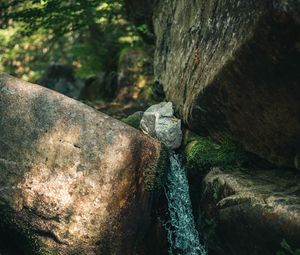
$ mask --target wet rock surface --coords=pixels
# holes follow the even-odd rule
[[[64,255],[79,254],[91,255],[98,254],[131,254],[145,246],[143,238],[149,231],[149,223],[154,224],[152,205],[156,199],[156,193],[145,188],[146,177],[145,171],[152,173],[156,171],[160,156],[161,146],[159,142],[126,125],[79,102],[42,87],[22,81],[6,74],[0,72],[0,225],[0,233],[16,247],[20,249],[18,254],[43,254],[47,252]],[[148,243],[156,243],[155,238],[161,239],[158,234],[148,239]]]
[[[300,9],[299,2],[294,0],[280,1],[259,1],[255,0],[247,1],[213,0],[209,1],[197,0],[192,2],[185,0],[177,0],[167,1],[161,0],[156,3],[153,10],[154,29],[157,40],[154,67],[156,80],[163,85],[167,100],[172,101],[184,121],[195,131],[200,132],[204,131],[215,137],[219,137],[228,134],[244,145],[247,150],[280,166],[294,166],[294,157],[300,149],[300,93],[299,80],[300,50],[299,45]]]
[[[201,202],[201,211],[204,213],[202,221],[210,222],[213,227],[210,231],[217,235],[222,246],[222,250],[216,250],[218,243],[210,242],[211,250],[210,254],[228,254],[251,255],[273,255],[282,250],[281,242],[285,239],[292,249],[299,248],[300,238],[300,175],[289,171],[261,170],[224,172],[215,167],[204,179],[204,193]],[[210,230],[206,227],[206,234]]]

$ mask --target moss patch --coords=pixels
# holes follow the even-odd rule
[[[155,169],[147,169],[144,173],[144,177],[147,191],[160,190],[163,186],[165,181],[166,173],[170,166],[169,154],[169,150],[166,146],[162,145],[161,154],[160,152],[160,157],[156,166]]]
[[[141,119],[138,115],[134,114],[132,115],[128,115],[130,116],[121,119],[121,121],[137,129],[139,129]]]
[[[198,137],[196,141],[188,148],[186,153],[187,161],[187,167],[190,169],[199,170],[205,173],[212,167],[216,167],[227,168],[240,166],[247,161],[247,156],[241,145],[238,144],[229,138],[224,138],[219,144],[215,143],[208,137]]]

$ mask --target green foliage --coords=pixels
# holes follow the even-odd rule
[[[23,26],[23,34],[30,34],[34,33],[41,28],[45,28],[54,31],[57,36],[65,34],[71,31],[75,31],[84,28],[89,28],[93,29],[95,23],[111,22],[117,15],[121,14],[122,10],[122,2],[117,0],[82,0],[72,1],[50,0],[27,0],[23,1],[13,0],[8,0],[8,1],[0,3],[1,13],[1,18],[6,21],[11,20],[21,22]]]
[[[148,27],[147,24],[141,24],[143,25],[139,25],[137,28],[137,30],[144,34],[146,34],[150,32]]]
[[[293,249],[284,238],[280,244],[282,249],[282,250],[278,252],[277,251],[277,255],[300,255],[300,249],[296,248]]]
[[[0,69],[14,75],[28,80],[29,79],[34,80],[41,75],[41,70],[45,69],[48,61],[51,61],[46,53],[47,49],[47,45],[50,45],[52,41],[47,35],[45,31],[41,30],[39,34],[32,35],[31,37],[24,37],[19,33],[20,25],[15,23],[14,25],[6,29],[0,30]],[[43,53],[44,50],[45,56]]]
[[[28,0],[22,1],[14,0],[0,1],[0,70],[2,70],[24,79],[33,81],[37,80],[48,65],[53,62],[58,63],[72,65],[75,69],[78,76],[83,77],[97,74],[102,71],[112,70],[116,70],[119,52],[125,47],[141,44],[141,40],[137,34],[137,29],[125,19],[125,12],[122,0],[87,0],[71,1],[49,0]]]
[[[199,170],[199,169],[205,173],[212,167],[220,167],[225,168],[239,166],[244,163],[247,159],[246,154],[241,146],[232,140],[228,138],[224,138],[219,144],[215,143],[208,137],[199,137],[194,143],[187,153],[187,164],[188,168],[192,169]]]

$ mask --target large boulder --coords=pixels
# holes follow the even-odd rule
[[[209,254],[228,255],[251,255],[298,254],[295,249],[299,249],[300,239],[300,175],[287,171],[261,170],[224,172],[215,167],[204,179],[204,192],[201,202],[202,223],[207,223],[202,229],[204,235],[209,235],[207,241],[211,250]],[[287,244],[294,252],[293,254],[287,251]]]
[[[151,217],[153,213],[153,204],[157,197],[152,184],[159,183],[155,178],[163,172],[162,150],[159,142],[145,135],[141,132],[103,114],[79,102],[42,87],[22,81],[6,74],[0,72],[0,236],[0,246],[11,241],[19,250],[16,254],[57,254],[66,255],[83,254],[87,255],[102,254],[134,254],[134,251],[145,250],[145,243],[161,243],[162,237],[154,234],[144,242],[143,238],[148,233],[150,221],[153,229],[155,222]]]
[[[204,1],[174,0],[168,1],[158,0],[153,11],[154,28],[157,39],[154,65],[155,71],[155,79],[163,84],[166,95],[168,101],[172,101],[186,123],[197,132],[204,131],[217,138],[226,134],[241,142],[246,149],[278,165],[293,166],[294,157],[300,150],[300,74],[299,70],[300,62],[300,46],[299,39],[300,19],[300,6],[299,1],[291,0],[282,1],[276,0],[265,1],[255,0],[244,1],[236,0],[214,0]]]

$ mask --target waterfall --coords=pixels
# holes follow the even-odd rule
[[[185,170],[181,164],[179,156],[172,152],[170,154],[170,169],[167,175],[167,180],[165,188],[166,198],[167,196],[170,219],[166,224],[168,239],[170,245],[169,254],[194,255],[206,255],[207,253],[205,247],[200,244],[197,230],[196,230],[194,221],[189,193],[189,188]]]

